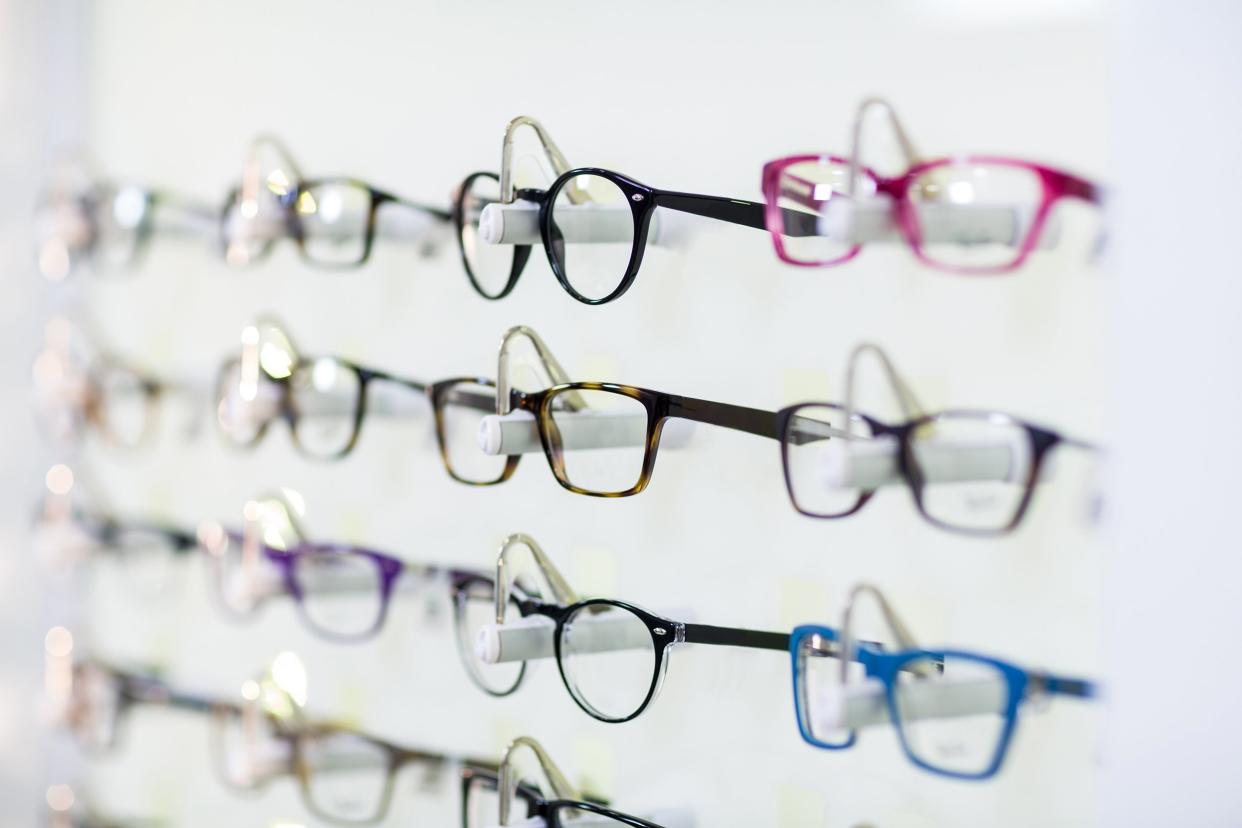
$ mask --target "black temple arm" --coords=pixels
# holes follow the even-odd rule
[[[655,202],[657,206],[759,229],[766,229],[765,216],[765,207],[763,203],[721,197],[662,191],[655,194]],[[784,226],[784,236],[814,236],[818,234],[818,217],[813,214],[781,208]]]
[[[790,634],[696,624],[684,624],[685,642],[785,651],[789,650]]]

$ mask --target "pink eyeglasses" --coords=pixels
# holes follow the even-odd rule
[[[1034,249],[1054,245],[1059,235],[1059,224],[1049,216],[1059,199],[1074,198],[1098,205],[1101,193],[1095,184],[1078,176],[1046,166],[1005,157],[963,155],[921,162],[889,104],[872,98],[861,105],[854,128],[854,150],[851,158],[829,155],[798,155],[771,161],[763,166],[761,187],[765,201],[765,223],[781,261],[804,267],[828,267],[855,258],[865,241],[891,237],[893,225],[925,265],[956,273],[982,275],[1005,273],[1019,268]],[[867,109],[878,106],[884,108],[911,166],[900,176],[888,178],[858,164],[860,128]]]

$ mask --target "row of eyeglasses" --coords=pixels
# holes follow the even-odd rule
[[[972,536],[996,536],[1018,528],[1058,448],[1096,450],[1093,444],[1001,412],[973,408],[928,412],[881,348],[865,343],[849,356],[846,397],[842,402],[806,402],[771,411],[689,397],[609,382],[573,382],[545,342],[530,327],[513,327],[502,339],[495,378],[467,375],[427,382],[336,356],[304,356],[278,321],[265,319],[244,328],[240,355],[223,362],[212,393],[215,421],[228,443],[253,447],[278,423],[285,423],[299,452],[311,457],[336,460],[355,449],[363,423],[372,417],[429,417],[443,465],[453,480],[473,486],[492,486],[512,478],[524,453],[543,453],[558,484],[575,494],[611,498],[640,494],[651,480],[659,448],[679,450],[692,444],[696,427],[705,424],[749,433],[778,443],[788,497],[798,513],[815,518],[842,518],[856,513],[884,486],[905,485],[922,517],[940,528]],[[110,357],[85,367],[63,352],[47,357],[34,374],[50,378],[39,394],[44,421],[69,439],[89,428],[134,446],[147,436],[158,401],[188,385],[161,381]],[[857,410],[855,387],[860,362],[874,357],[903,412],[904,421],[890,424]],[[519,362],[546,384],[541,390],[518,390],[514,378]]]
[[[599,825],[605,828],[694,828],[693,815],[672,808],[652,815],[659,823],[613,810],[606,798],[578,789],[537,741],[525,736],[512,740],[499,761],[400,744],[341,722],[309,715],[305,708],[308,689],[303,665],[292,652],[278,655],[263,675],[243,682],[237,696],[213,696],[171,685],[154,670],[127,668],[89,657],[50,667],[64,676],[55,703],[55,718],[90,756],[100,760],[119,745],[128,720],[141,709],[160,708],[205,716],[209,721],[209,747],[214,773],[227,788],[241,794],[257,794],[286,779],[295,781],[303,804],[316,819],[342,826],[374,825],[386,819],[392,807],[399,774],[417,774],[424,780],[417,788],[418,824],[459,824],[464,828],[540,824],[553,828]],[[71,795],[59,804],[49,796],[50,828],[96,828],[140,825],[146,828],[165,825],[157,818],[118,820],[104,817]],[[457,782],[457,803],[447,806],[440,787],[449,780]],[[526,773],[518,759],[526,751],[536,759],[537,774]]]
[[[918,766],[953,778],[984,779],[1000,770],[1022,704],[1052,695],[1094,697],[1092,682],[1024,668],[980,653],[920,645],[881,593],[865,584],[851,591],[839,626],[807,624],[786,632],[723,627],[670,618],[613,598],[581,598],[534,538],[519,533],[504,539],[493,571],[403,559],[390,553],[347,544],[312,541],[302,527],[301,496],[278,493],[248,502],[240,524],[232,528],[208,520],[192,531],[157,522],[70,509],[54,500],[43,525],[61,551],[70,550],[76,560],[121,567],[124,583],[160,594],[177,560],[203,553],[211,574],[212,596],[230,620],[251,620],[274,599],[293,600],[305,625],[320,638],[339,643],[363,642],[381,631],[396,595],[433,596],[440,588],[452,609],[457,649],[470,680],[487,694],[499,697],[516,693],[529,669],[542,660],[554,659],[566,691],[579,708],[600,722],[621,723],[635,719],[653,703],[665,678],[671,650],[690,643],[782,652],[791,658],[796,723],[803,738],[816,747],[841,750],[855,743],[857,730],[880,725],[893,725],[908,757]],[[857,637],[857,606],[873,600],[888,632],[879,641]]]
[[[1015,271],[1035,252],[1057,245],[1063,232],[1057,206],[1068,198],[1099,205],[1102,188],[1084,178],[1049,166],[1002,156],[959,154],[936,158],[920,156],[890,104],[871,98],[859,107],[849,156],[821,153],[788,156],[765,164],[761,176],[762,202],[660,189],[602,167],[571,167],[545,128],[532,117],[516,117],[505,131],[500,172],[476,172],[464,178],[448,206],[430,206],[349,177],[307,177],[278,139],[260,135],[248,151],[241,180],[219,207],[147,187],[102,183],[77,165],[65,169],[50,186],[39,213],[38,262],[45,275],[58,280],[84,262],[103,272],[135,264],[156,233],[215,236],[224,260],[237,267],[261,261],[282,238],[294,241],[305,263],[326,268],[352,268],[366,263],[378,238],[411,241],[427,254],[451,227],[470,283],[485,299],[502,299],[514,289],[536,245],[541,245],[557,281],[577,301],[595,306],[616,300],[633,285],[648,247],[673,245],[694,229],[679,217],[687,214],[768,231],[779,259],[801,267],[831,267],[854,259],[865,244],[904,241],[924,265],[956,273],[986,275]],[[906,160],[905,172],[885,177],[861,162],[863,125],[872,110],[886,115]],[[538,137],[537,165],[518,165],[515,137],[526,127]],[[532,166],[554,177],[551,183],[522,181]]]

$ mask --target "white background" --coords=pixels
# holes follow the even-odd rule
[[[1027,665],[1118,680],[1118,718],[1104,739],[1104,709],[1067,701],[1025,716],[1002,776],[983,785],[940,780],[908,764],[891,733],[876,729],[849,753],[822,753],[800,742],[793,717],[787,657],[690,645],[674,653],[661,698],[629,725],[598,724],[575,707],[548,664],[514,698],[496,701],[472,688],[457,661],[444,602],[398,606],[376,643],[344,648],[317,643],[283,604],[250,627],[227,626],[207,603],[201,566],[156,606],[96,583],[77,614],[49,600],[17,617],[37,642],[36,618],[76,623],[80,641],[104,656],[162,662],[185,685],[227,694],[284,648],[299,652],[311,670],[311,707],[410,745],[497,756],[509,738],[526,732],[542,740],[569,774],[633,813],[660,806],[690,807],[701,825],[1095,825],[1102,800],[1121,825],[1143,777],[1138,688],[1170,650],[1138,665],[1133,624],[1165,624],[1193,594],[1162,595],[1157,581],[1114,564],[1091,509],[1103,470],[1068,455],[1016,538],[978,542],[941,533],[920,521],[904,491],[885,492],[848,522],[816,522],[794,514],[783,491],[776,445],[746,434],[700,428],[693,451],[663,453],[648,491],[620,502],[565,493],[536,455],[504,486],[475,491],[449,481],[433,448],[429,422],[367,423],[354,455],[334,465],[300,459],[279,428],[253,456],[229,451],[207,423],[189,440],[174,410],[150,453],[128,456],[93,445],[76,467],[125,512],[159,514],[183,524],[238,518],[243,500],[282,484],[306,494],[311,531],[421,560],[489,567],[500,538],[518,530],[535,535],[578,589],[709,623],[781,630],[806,621],[836,623],[848,587],[864,579],[883,586],[922,641],[989,651]],[[1129,75],[1163,22],[1097,4],[1025,4],[1000,15],[984,4],[789,4],[760,10],[739,4],[627,4],[608,11],[576,4],[218,4],[197,7],[111,2],[66,27],[26,22],[61,49],[75,27],[89,48],[69,50],[86,80],[79,136],[110,174],[217,200],[237,176],[247,139],[265,129],[283,135],[308,174],[349,174],[419,200],[441,200],[468,171],[497,168],[504,123],[522,113],[541,119],[573,164],[606,166],[658,187],[756,199],[761,163],[784,154],[846,150],[854,106],[870,93],[892,100],[924,153],[995,152],[1052,163],[1109,182],[1147,162],[1135,143],[1118,155],[1117,93],[1128,137],[1153,116]],[[1092,254],[1097,216],[1072,209],[1066,243],[1014,276],[976,281],[918,267],[905,249],[873,247],[842,269],[805,271],[780,264],[765,233],[704,221],[692,244],[676,254],[650,254],[630,294],[607,308],[582,307],[563,293],[537,254],[510,299],[488,304],[472,292],[452,246],[428,262],[400,245],[381,245],[363,271],[314,273],[287,247],[250,272],[228,271],[208,245],[157,243],[135,278],[107,283],[82,279],[64,295],[94,321],[111,347],[165,376],[209,378],[256,312],[277,312],[305,351],[339,355],[422,379],[493,371],[498,338],[513,323],[534,325],[573,375],[771,409],[806,398],[839,399],[847,351],[864,338],[884,344],[929,406],[989,406],[1133,451],[1138,397],[1126,345],[1155,346],[1134,329],[1173,295],[1134,296]],[[155,714],[136,717],[120,754],[88,767],[95,800],[120,813],[162,813],[184,826],[307,821],[290,781],[256,799],[236,800],[211,779],[204,722]],[[1119,503],[1128,562],[1142,561],[1158,511],[1139,469],[1125,463]],[[1131,285],[1151,268],[1139,242],[1110,226]],[[42,474],[13,483],[10,536],[18,538]],[[412,824],[423,796],[413,778],[400,782],[390,824]],[[896,415],[873,374],[863,398],[879,416]],[[1203,823],[1230,814],[1227,789],[1201,802]],[[1171,428],[1190,417],[1143,409],[1143,425]],[[1166,601],[1138,619],[1127,587]],[[17,354],[33,355],[30,319],[14,327]],[[1205,18],[1178,30],[1181,44],[1222,23]],[[871,162],[893,168],[889,142],[877,140]],[[12,594],[29,593],[24,566],[6,581]],[[66,775],[66,750],[56,749],[47,774]],[[1187,634],[1229,635],[1222,619]],[[15,253],[14,281],[37,278]],[[42,140],[26,136],[26,158],[42,155]],[[7,386],[19,400],[25,361]],[[1169,340],[1197,325],[1178,316]],[[1195,748],[1179,764],[1195,780]],[[23,286],[23,308],[44,300]],[[1233,303],[1205,301],[1223,317]]]

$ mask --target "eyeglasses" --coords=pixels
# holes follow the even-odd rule
[[[498,556],[492,619],[496,625],[504,625],[513,608],[523,618],[545,617],[552,621],[550,653],[537,645],[519,646],[519,657],[500,656],[505,663],[488,663],[478,655],[482,649],[506,653],[506,644],[493,647],[485,643],[483,628],[476,631],[476,653],[465,662],[472,677],[484,677],[480,686],[492,695],[505,696],[518,689],[525,672],[525,656],[554,655],[564,685],[577,705],[591,717],[610,723],[628,722],[640,715],[656,697],[668,667],[668,652],[674,645],[693,643],[761,649],[785,652],[789,646],[789,634],[679,622],[665,618],[625,602],[605,599],[580,600],[539,545],[528,535],[517,534],[506,537]],[[511,593],[512,554],[520,548],[526,548],[557,601],[549,603],[530,596],[527,588],[517,587],[517,596]]]
[[[213,743],[225,783],[236,790],[259,791],[277,778],[295,776],[305,806],[316,817],[337,825],[363,825],[381,822],[390,811],[397,774],[413,769],[435,778],[451,768],[456,770],[461,782],[463,823],[470,825],[467,815],[499,790],[499,766],[494,762],[409,748],[354,729],[307,718],[298,702],[269,675],[250,683],[250,698],[242,705],[217,718]],[[515,794],[531,808],[537,793],[522,784]]]
[[[183,397],[188,405],[202,401],[202,391],[193,389],[189,384],[158,378],[107,352],[99,353],[88,359],[66,341],[70,334],[49,337],[48,344],[35,360],[32,372],[35,388],[34,399],[40,425],[55,444],[76,445],[92,430],[109,444],[126,449],[135,449],[149,441],[155,433],[162,409],[175,397]],[[187,421],[186,434],[193,434],[202,420],[194,415]]]
[[[459,188],[452,213],[467,274],[476,291],[486,299],[499,299],[511,292],[529,258],[531,246],[507,217],[497,228],[495,217],[483,215],[488,206],[513,204],[515,199],[538,206],[538,235],[558,282],[573,298],[585,304],[598,305],[614,301],[629,289],[639,270],[650,237],[654,234],[653,217],[659,207],[763,230],[765,207],[758,202],[656,189],[613,171],[590,167],[571,169],[543,127],[531,117],[520,117],[509,123],[504,140],[501,175],[481,171],[468,176]],[[513,134],[523,125],[535,131],[558,177],[548,189],[515,189],[511,177]],[[804,232],[815,233],[815,217],[792,211],[786,219],[790,225],[805,223]],[[497,243],[505,245],[501,250],[487,249]]]
[[[357,268],[369,259],[376,234],[428,242],[428,230],[447,223],[452,216],[448,211],[411,201],[353,178],[343,177],[305,178],[283,143],[271,136],[259,136],[252,145],[246,159],[242,184],[230,193],[220,215],[220,240],[227,263],[242,266],[266,258],[277,239],[287,237],[294,241],[305,263],[329,269]]]
[[[928,266],[956,273],[984,275],[1010,272],[1020,267],[1041,244],[1056,242],[1057,229],[1051,220],[1053,208],[1063,199],[1077,199],[1096,205],[1102,200],[1097,186],[1084,178],[1044,165],[999,156],[959,155],[933,160],[920,160],[890,104],[873,98],[861,106],[854,125],[854,146],[850,158],[824,154],[789,156],[765,164],[761,185],[767,208],[765,220],[779,258],[789,264],[820,267],[841,264],[857,256],[866,237],[883,238],[883,231],[869,232],[867,204],[886,198],[877,220],[894,223],[918,259]],[[863,119],[870,109],[879,109],[888,116],[910,167],[898,177],[886,178],[858,163]]]
[[[274,420],[284,420],[289,426],[295,446],[307,456],[331,459],[347,455],[356,444],[361,425],[368,413],[407,416],[420,410],[409,406],[411,394],[422,397],[427,389],[423,383],[365,367],[337,357],[302,358],[279,323],[265,317],[242,331],[242,357],[225,362],[218,375],[215,394],[218,423],[227,439],[247,448],[258,443]]]
[[[505,453],[503,442],[497,455],[488,455],[481,446],[482,403],[499,401],[493,412],[502,418],[517,411],[531,415],[539,443],[559,484],[575,493],[600,497],[623,497],[640,493],[650,481],[661,437],[669,419],[706,423],[778,440],[777,413],[611,383],[563,381],[537,393],[512,389],[508,375],[509,350],[513,342],[526,338],[547,364],[551,352],[533,330],[522,325],[509,330],[502,341],[497,389],[473,379],[460,385],[444,383],[438,393],[466,393],[474,407],[463,419],[470,424],[469,440],[442,433],[441,446],[455,446],[446,451],[446,461],[457,479],[477,485],[492,485],[510,479],[522,455]],[[458,458],[473,457],[478,464],[490,461],[490,476],[469,476],[457,470]],[[550,374],[563,377],[564,373],[555,362]],[[441,405],[433,395],[433,407]]]
[[[37,207],[35,220],[37,237],[36,257],[40,272],[49,280],[58,281],[86,264],[96,273],[112,274],[139,264],[154,235],[201,235],[210,226],[214,211],[201,202],[176,194],[131,184],[112,183],[99,180],[84,162],[74,161],[61,166]]]
[[[786,486],[794,508],[807,517],[838,518],[857,513],[884,484],[901,481],[909,488],[920,515],[936,526],[964,534],[989,537],[1015,530],[1026,513],[1050,453],[1060,445],[1095,451],[1094,445],[996,411],[954,410],[925,414],[884,353],[872,345],[862,345],[851,354],[847,377],[851,399],[855,369],[860,358],[870,352],[881,360],[911,419],[893,426],[852,410],[852,404],[808,403],[783,408],[777,416]]]
[[[467,811],[463,828],[481,828],[492,825],[510,826],[514,799],[518,795],[524,800],[528,814],[526,824],[536,818],[549,828],[558,828],[574,824],[580,819],[589,817],[592,824],[602,824],[640,828],[661,828],[654,823],[609,809],[606,804],[583,797],[554,763],[544,748],[532,738],[524,736],[513,740],[507,747],[500,765],[498,799],[495,810],[480,808],[475,802]],[[537,788],[521,781],[514,762],[515,755],[524,748],[534,755],[556,798],[551,800],[543,798]]]
[[[211,713],[227,708],[228,704],[176,689],[154,675],[145,675],[124,671],[97,661],[84,661],[73,664],[63,715],[64,723],[85,752],[92,754],[108,753],[117,746],[122,728],[132,709],[138,705],[159,706],[199,713]]]
[[[826,749],[846,749],[857,742],[856,727],[892,722],[907,757],[917,766],[949,777],[982,780],[998,773],[1014,733],[1019,707],[1025,702],[1053,694],[1091,699],[1097,692],[1092,682],[1043,672],[1029,671],[1002,660],[966,651],[918,648],[880,592],[865,584],[852,591],[840,632],[816,625],[798,626],[791,635],[794,697],[799,731],[807,743]],[[859,597],[872,595],[903,647],[885,653],[870,645],[851,639],[851,616]],[[845,660],[860,664],[866,680],[882,684],[882,699],[872,699],[861,680],[848,679],[846,671],[838,666]],[[830,665],[823,656],[842,655]],[[861,688],[852,697],[850,688]]]
[[[231,618],[252,619],[268,599],[284,594],[295,600],[305,625],[322,638],[343,643],[363,641],[374,636],[384,625],[392,598],[401,589],[416,591],[447,578],[451,596],[477,576],[471,571],[407,562],[385,553],[348,545],[308,541],[295,509],[286,496],[277,493],[250,501],[245,508],[245,529],[239,533],[226,531],[218,523],[205,526],[198,535],[210,558],[214,594],[220,606]]]

